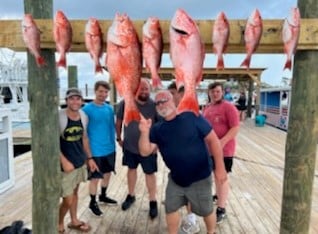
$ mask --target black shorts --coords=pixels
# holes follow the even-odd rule
[[[237,108],[239,111],[243,111],[247,110],[247,106],[237,106]]]
[[[133,153],[126,150],[124,150],[123,154],[123,158],[122,165],[129,166],[127,167],[131,169],[135,169],[137,168],[140,163],[145,174],[152,174],[156,172],[157,172],[157,154],[152,154],[148,156],[145,157],[138,154]]]
[[[224,161],[225,167],[227,173],[232,172],[233,160],[233,156],[231,157],[224,157]],[[213,171],[215,168],[215,166],[213,156],[210,157],[212,157],[213,165],[212,163],[213,167]]]
[[[94,160],[99,169],[99,171],[89,172],[88,179],[95,178],[103,178],[103,174],[111,172],[115,172],[115,170],[116,152],[114,152],[110,154],[105,156],[97,157],[92,156]]]

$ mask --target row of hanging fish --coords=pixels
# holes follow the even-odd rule
[[[142,46],[142,53],[145,64],[151,75],[154,87],[160,87],[161,83],[158,71],[161,61],[161,57],[163,50],[163,44],[162,33],[159,20],[155,17],[149,17],[143,27]],[[56,66],[66,67],[66,53],[70,50],[72,42],[72,28],[70,22],[62,11],[57,11],[54,21],[53,34],[54,40],[56,44],[56,50],[60,53],[60,57]],[[292,8],[289,16],[284,21],[282,33],[282,40],[284,44],[284,52],[287,57],[286,63],[283,69],[291,69],[291,60],[297,46],[300,30],[300,14],[298,8]],[[263,29],[262,18],[259,11],[255,9],[250,16],[247,21],[244,32],[244,37],[246,52],[246,57],[240,66],[248,69],[250,66],[252,54],[256,51],[261,39]],[[85,44],[88,51],[95,64],[95,73],[101,73],[103,67],[100,63],[100,59],[103,55],[104,49],[103,34],[98,20],[94,18],[90,18],[87,23],[85,29]],[[213,50],[217,57],[216,69],[219,70],[225,69],[223,55],[226,51],[228,44],[230,33],[230,29],[229,22],[224,12],[220,12],[215,20],[212,33]],[[40,67],[46,64],[40,53],[40,32],[31,14],[26,14],[22,22],[23,39],[30,52],[35,56],[37,64]]]
[[[295,7],[291,9],[289,16],[284,21],[282,32],[282,39],[284,46],[284,52],[287,56],[286,62],[284,68],[285,69],[291,69],[291,60],[296,50],[300,32],[300,18],[301,20],[299,9]],[[250,16],[247,21],[244,32],[244,37],[246,53],[246,57],[240,66],[243,67],[249,68],[250,66],[252,54],[256,51],[261,39],[263,28],[262,18],[260,13],[258,9],[255,9]],[[224,64],[223,55],[225,52],[227,47],[230,34],[230,29],[229,22],[224,12],[220,12],[217,17],[214,24],[212,36],[213,48],[214,53],[217,55],[217,63],[216,68],[217,70],[224,69]]]
[[[66,53],[70,50],[72,42],[72,29],[71,25],[69,21],[62,11],[57,11],[56,16],[54,20],[53,31],[53,36],[56,46],[56,50],[60,53],[60,57],[57,63],[57,67],[58,66],[66,67],[67,62],[66,61]],[[45,59],[41,56],[40,51],[40,31],[37,26],[31,14],[25,14],[25,15],[22,21],[22,33],[23,39],[25,43],[31,54],[33,54],[35,58],[37,65],[41,68],[45,63]]]

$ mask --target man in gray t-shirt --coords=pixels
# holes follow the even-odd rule
[[[158,214],[156,196],[156,178],[155,173],[157,170],[157,154],[153,153],[148,157],[144,157],[139,154],[138,143],[140,132],[138,126],[138,122],[134,121],[130,122],[128,126],[124,126],[123,141],[121,137],[124,115],[124,101],[121,101],[118,106],[116,117],[116,125],[117,141],[123,149],[123,165],[128,167],[127,177],[128,179],[128,194],[125,200],[122,204],[122,210],[127,210],[135,201],[135,186],[137,179],[137,168],[140,163],[145,174],[146,185],[148,190],[150,203],[149,215],[153,220]],[[158,114],[157,114],[154,101],[150,97],[150,82],[146,79],[142,78],[140,84],[136,97],[136,104],[141,114],[146,118],[151,118],[153,123],[157,122],[159,118]]]

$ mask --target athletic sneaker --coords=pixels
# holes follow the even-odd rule
[[[216,211],[217,220],[217,224],[218,224],[222,223],[224,219],[225,219],[227,215],[226,216],[226,212],[225,208],[222,208],[218,207]]]
[[[187,215],[182,221],[181,228],[183,232],[190,234],[194,234],[200,232],[200,228],[198,220],[195,220],[195,223],[191,222],[188,218]]]
[[[99,196],[99,201],[104,203],[108,205],[117,205],[117,201],[106,196],[100,195]]]
[[[130,208],[130,207],[135,201],[135,196],[130,196],[132,195],[128,194],[125,200],[122,204],[122,210],[126,210]]]
[[[101,217],[99,216],[103,216],[103,212],[100,210],[98,205],[96,201],[94,202],[90,202],[89,207],[90,211],[95,215]]]

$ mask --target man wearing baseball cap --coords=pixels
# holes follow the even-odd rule
[[[90,231],[91,226],[83,221],[79,220],[77,216],[78,194],[79,184],[87,180],[87,164],[91,172],[99,169],[92,158],[86,131],[87,117],[80,109],[82,105],[83,98],[80,90],[76,88],[71,88],[66,91],[65,99],[67,107],[65,109],[61,109],[59,113],[60,131],[60,158],[62,174],[61,194],[62,200],[59,210],[59,222],[58,229],[59,233],[63,233],[65,229],[64,222],[65,215],[69,210],[71,219],[70,223],[66,226],[71,229],[75,229],[84,232]]]

